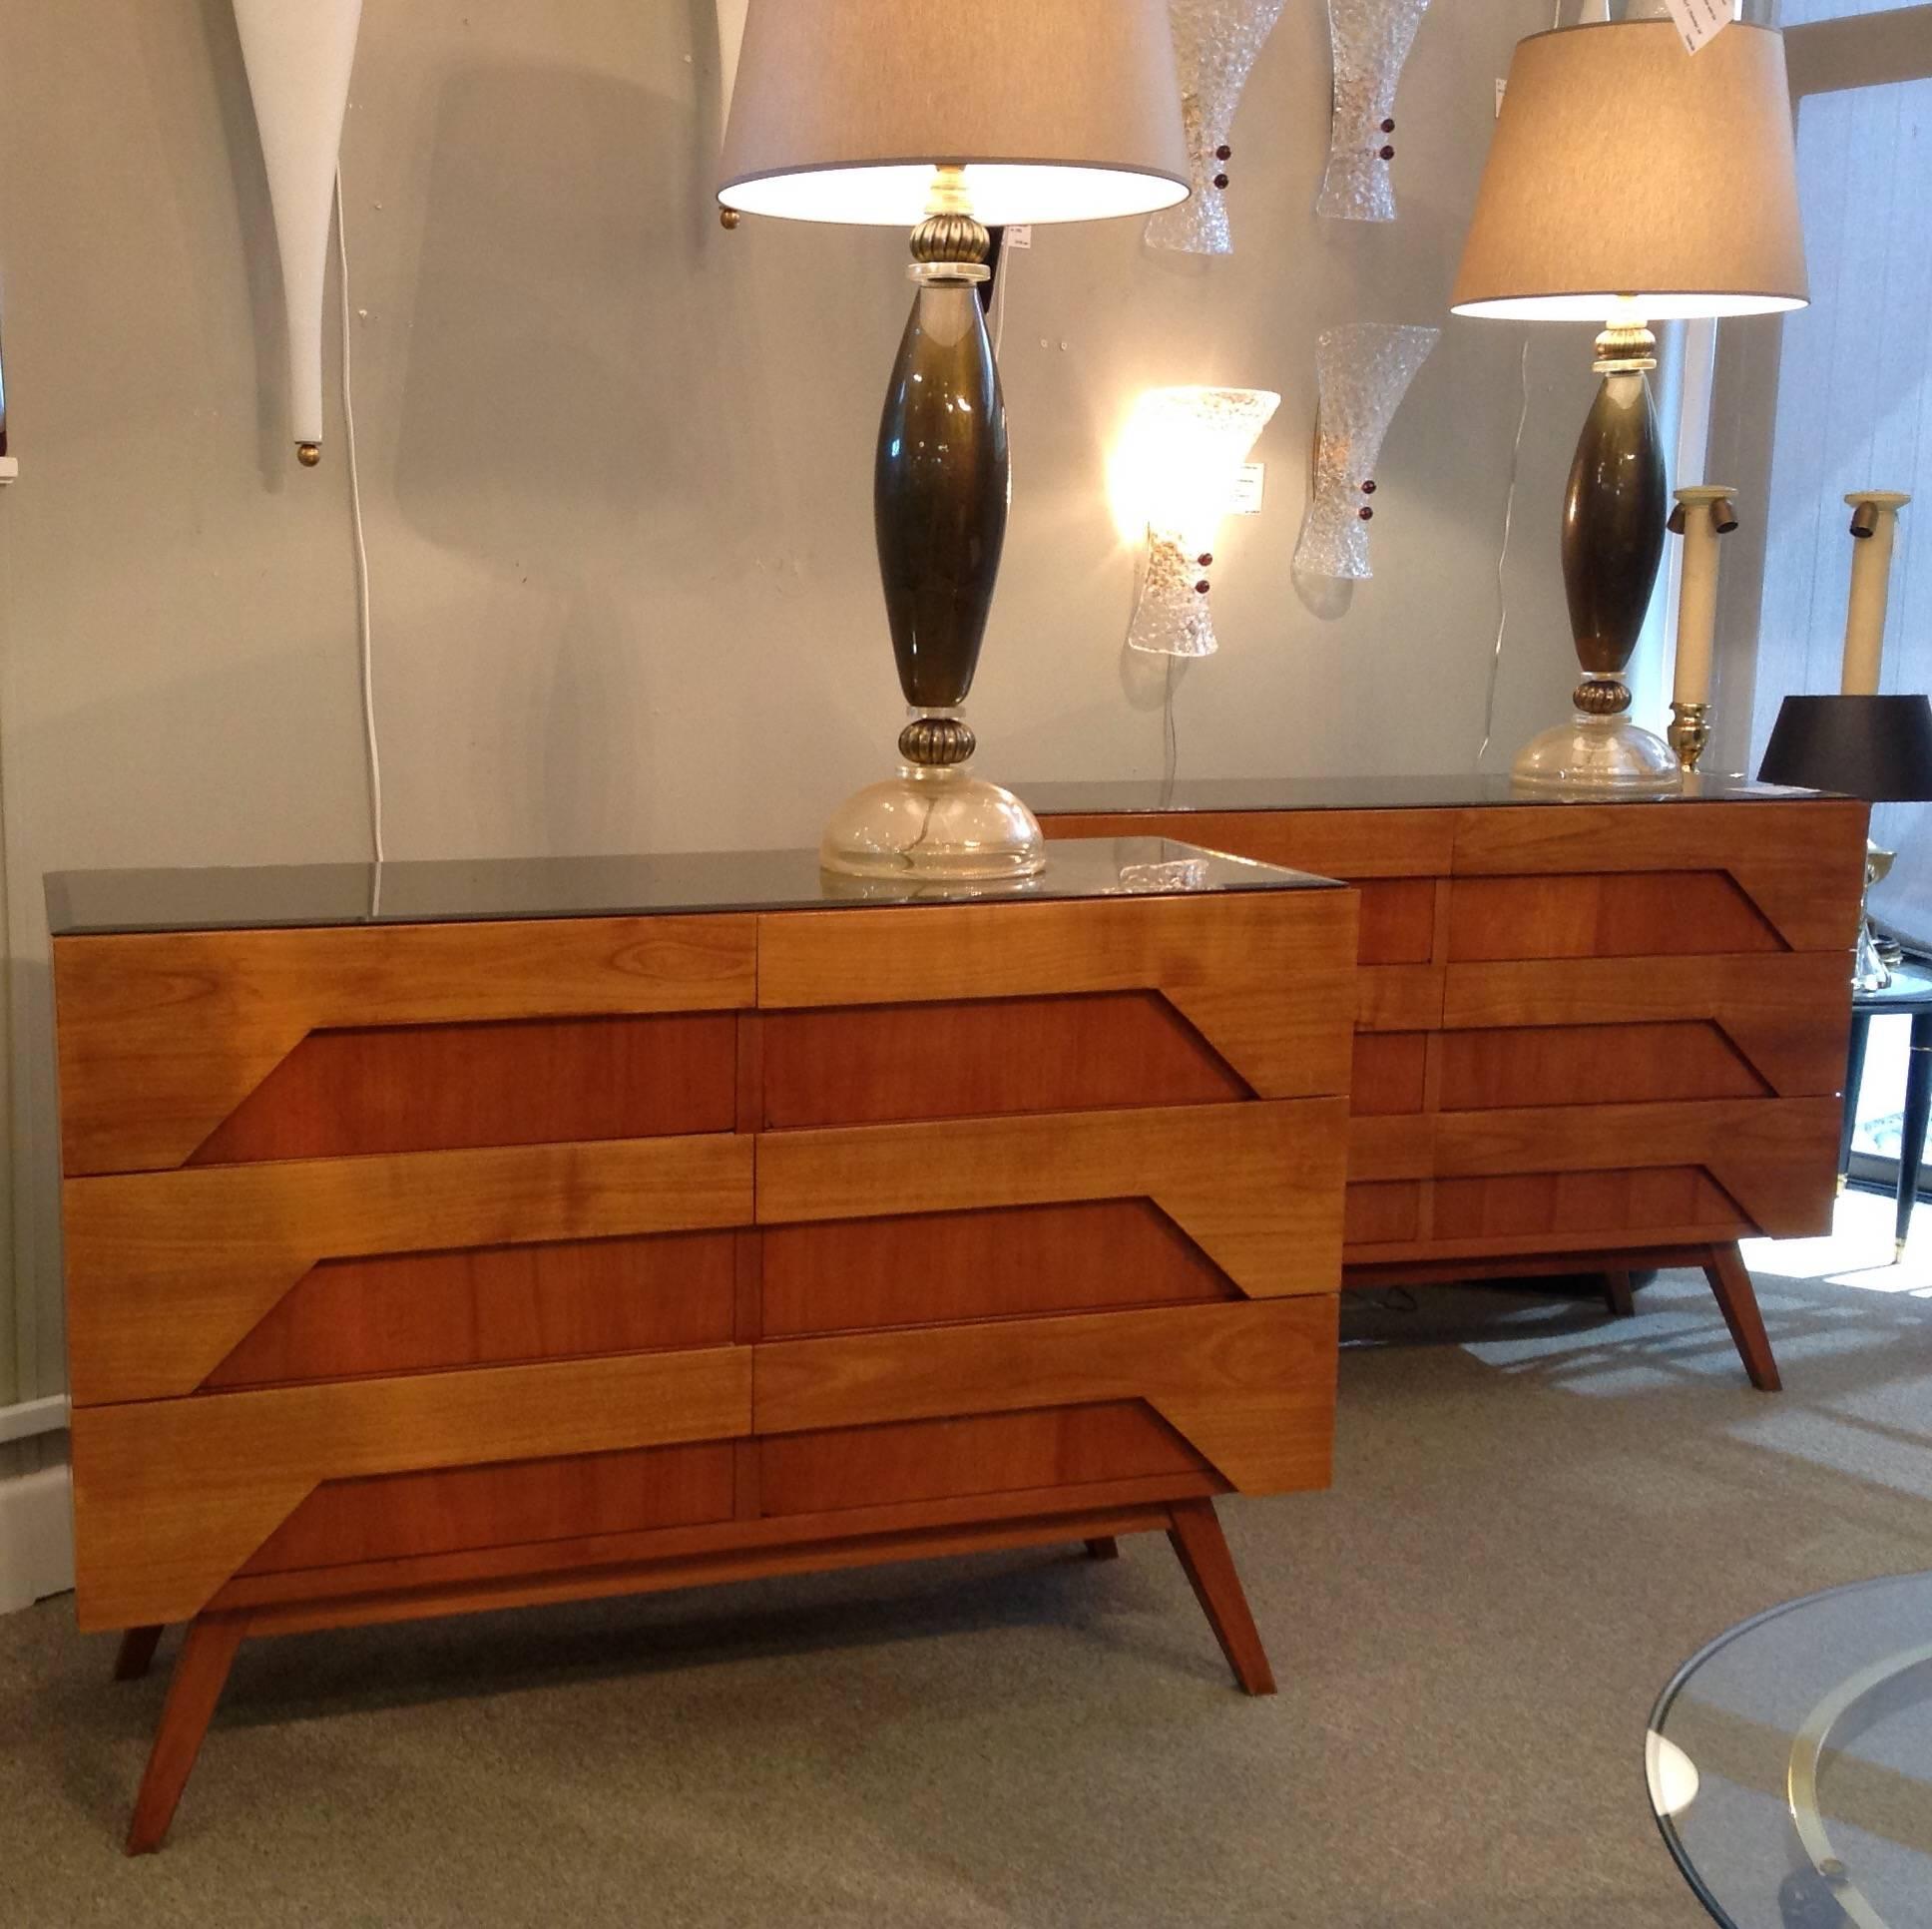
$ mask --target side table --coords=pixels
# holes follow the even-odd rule
[[[1904,1252],[1916,1197],[1932,1102],[1932,962],[1913,960],[1893,969],[1891,985],[1876,991],[1854,990],[1839,1162],[1841,1188],[1848,1174],[1871,1021],[1877,1016],[1902,1015],[1911,1018],[1910,1050],[1899,1162],[1895,1234],[1897,1253]]]

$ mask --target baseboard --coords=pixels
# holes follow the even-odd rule
[[[75,1586],[70,1468],[64,1464],[0,1478],[0,1614],[21,1610],[46,1597],[71,1590]]]

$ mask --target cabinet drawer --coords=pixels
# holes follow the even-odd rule
[[[1451,965],[1445,978],[1444,1023],[1448,1031],[1581,1026],[1601,1030],[1689,1022],[1710,1026],[1770,1093],[1785,1097],[1836,1095],[1842,1084],[1850,1011],[1847,953],[1815,952],[1746,956],[1580,959]]]
[[[760,1335],[767,1339],[843,1331],[1238,1298],[1238,1288],[1165,1213],[1144,1199],[769,1227],[760,1234]]]
[[[716,1103],[721,1027],[697,1027],[674,1049],[692,1089],[628,1094],[596,1065],[601,1033],[583,1033],[546,1066],[512,1035],[520,1022],[738,1011],[755,1001],[757,920],[749,916],[674,916],[63,937],[53,945],[65,1176],[175,1169],[185,1164],[233,1119],[233,1157],[298,1157],[280,1146],[367,1152],[429,1149],[450,1131],[480,1124],[410,1084],[489,1046],[529,1090],[464,1089],[462,1105],[509,1122],[465,1143],[504,1143],[529,1137],[614,1136],[642,1103],[650,1117],[687,1117]],[[389,1081],[386,1094],[347,1093],[344,1082],[367,1075]],[[453,1047],[437,1041],[435,1027],[486,1027]],[[569,1115],[597,1121],[583,1134],[551,1133],[550,1125]],[[401,1044],[378,1044],[371,1034],[415,1032]],[[278,1094],[261,1091],[286,1063]],[[313,1033],[330,1039],[301,1050]]]
[[[717,1136],[278,1163],[69,1180],[62,1191],[67,1240],[69,1364],[74,1398],[79,1405],[192,1394],[311,1270],[331,1260],[618,1238],[748,1225],[753,1209],[751,1138]]]
[[[1600,874],[1462,877],[1451,883],[1448,962],[1770,953],[1786,949],[1776,930],[1731,877],[1721,871],[1688,870]]]
[[[759,1509],[764,1517],[817,1514],[884,1505],[1092,1486],[1172,1475],[1201,1488],[1217,1484],[1200,1454],[1141,1401],[828,1430],[759,1441]]]
[[[728,1521],[733,1517],[736,1445],[712,1442],[325,1482],[305,1499],[239,1572],[249,1576],[313,1570]]]
[[[736,1015],[709,1013],[322,1031],[307,1035],[210,1136],[186,1163],[204,1165],[729,1132],[735,1123]]]
[[[827,1118],[807,1087],[823,1078],[846,1123],[878,1114],[857,1080],[839,1077],[835,1060],[840,1044],[866,1053],[902,1110],[908,1068],[884,1063],[893,1048],[910,1053],[949,1111],[1005,1108],[970,1097],[972,1076],[994,1080],[993,1090],[1055,1098],[1044,1068],[980,1066],[955,1075],[946,1069],[948,1036],[916,1018],[897,1026],[860,1008],[918,1005],[966,1008],[991,1000],[1030,1001],[1017,1020],[1016,1046],[1066,1024],[1077,1042],[1046,1047],[1076,1061],[1065,1092],[1119,1071],[1090,1062],[1080,1069],[1082,1016],[1077,1009],[1053,1013],[1051,1002],[1136,993],[1136,1003],[1174,1016],[1131,1020],[1166,1076],[1192,1080],[1187,1097],[1225,1094],[1200,1082],[1207,1072],[1225,1071],[1247,1092],[1273,1099],[1345,1092],[1357,930],[1356,896],[1336,888],[1288,892],[906,908],[767,916],[759,921],[758,1004],[763,1013],[847,1012],[835,1025],[779,1027],[766,1077],[776,1079],[775,1099],[774,1124]],[[962,1044],[977,1060],[1000,1051],[997,1013],[954,1010],[939,1021],[961,1027]],[[947,1097],[954,1076],[966,1078],[968,1098]]]
[[[1648,873],[1722,874],[1742,901],[1788,949],[1844,952],[1851,946],[1863,880],[1867,806],[1842,799],[1767,798],[1748,801],[1698,801],[1662,807],[1644,803],[1570,804],[1558,809],[1516,806],[1465,809],[1458,813],[1453,869],[1455,878],[1591,877]],[[1668,904],[1656,908],[1668,940],[1653,948],[1663,957],[1702,948],[1690,915],[1672,926]],[[1727,925],[1734,925],[1742,913],[1706,893],[1700,901]]]
[[[278,1301],[202,1383],[205,1391],[730,1343],[734,1338],[739,1247],[756,1234],[726,1230],[329,1261],[313,1267]]]
[[[1230,1487],[1247,1493],[1288,1491],[1326,1484],[1332,1440],[1337,1350],[1337,1295],[1316,1298],[1109,1313],[767,1343],[758,1347],[754,1425],[760,1438],[1064,1407],[1143,1402]]]
[[[1499,1188],[1493,1198],[1538,1199],[1557,1181],[1580,1175],[1623,1189],[1631,1174],[1695,1171],[1728,1203],[1726,1223],[1769,1236],[1807,1236],[1825,1228],[1829,1221],[1840,1115],[1836,1098],[1818,1098],[1547,1107],[1354,1120],[1351,1129],[1350,1189],[1409,1181],[1468,1182],[1530,1181],[1519,1193]],[[1474,1190],[1460,1210],[1466,1215],[1491,1210]],[[1565,1189],[1567,1199],[1593,1198],[1590,1185]],[[1535,1217],[1545,1206],[1521,1203],[1508,1209]],[[1446,1185],[1434,1188],[1439,1231]],[[1630,1208],[1631,1229],[1644,1226],[1641,1207]],[[1575,1225],[1573,1215],[1547,1221]]]
[[[1442,1037],[1439,1106],[1445,1112],[1516,1107],[1769,1097],[1773,1090],[1714,1022],[1684,1022],[1448,1032]]]
[[[1347,1139],[1344,1099],[1143,1110],[768,1134],[758,1139],[757,1204],[759,1222],[767,1227],[1115,1201],[1151,1201],[1240,1292],[1257,1297],[1334,1291],[1338,1284],[1342,1173]],[[919,1234],[910,1228],[903,1262],[917,1269]]]
[[[1178,1011],[1158,994],[1145,991],[762,1014],[758,1020],[762,1086],[761,1129],[803,1128],[1008,1114],[1233,1102],[1250,1097],[1249,1089]]]
[[[752,1424],[752,1351],[744,1346],[257,1390],[76,1409],[72,1430],[79,1614],[86,1630],[188,1620],[262,1550],[320,1488],[393,1476],[446,1475],[458,1470],[742,1439]],[[321,1525],[290,1528],[300,1560],[388,1529],[364,1522],[362,1501],[318,1503]],[[473,1521],[491,1482],[422,1485],[408,1494],[419,1521],[430,1522],[440,1506]],[[506,1486],[504,1505],[521,1521],[532,1501]]]

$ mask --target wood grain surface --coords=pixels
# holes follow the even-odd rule
[[[768,1134],[758,1141],[758,1217],[767,1225],[1115,1199],[1150,1198],[1246,1293],[1254,1297],[1333,1292],[1338,1284],[1342,1172],[1347,1152],[1345,1100],[1307,1100]]]
[[[77,1409],[73,1425],[78,1615],[85,1630],[182,1621],[198,1613],[321,1482],[537,1458],[600,1453],[747,1435],[752,1419],[752,1350],[735,1347],[355,1381]]]
[[[70,1180],[65,1186],[71,1391],[78,1405],[190,1394],[312,1266],[325,1259],[597,1238],[749,1223],[753,1208],[753,1144],[747,1137],[717,1136],[294,1162]]]
[[[63,1167],[68,1176],[168,1169],[183,1164],[311,1031],[685,1011],[729,1011],[755,1001],[756,921],[750,917],[668,917],[71,937],[53,945],[61,1087]]]
[[[883,910],[860,918],[837,911],[766,917],[759,933],[758,1004],[765,1010],[1030,997],[1061,993],[1158,990],[1254,1092],[1269,1099],[1324,1095],[1347,1089],[1346,1017],[1353,995],[1358,912],[1353,892],[1327,890],[1210,897],[1127,898],[1082,902]]]

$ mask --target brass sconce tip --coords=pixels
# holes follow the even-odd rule
[[[731,232],[737,230],[741,223],[741,212],[733,208],[720,207],[720,224],[724,231]]]
[[[313,468],[319,464],[321,457],[321,450],[319,444],[311,442],[302,442],[297,444],[296,452],[299,463],[304,467]]]

